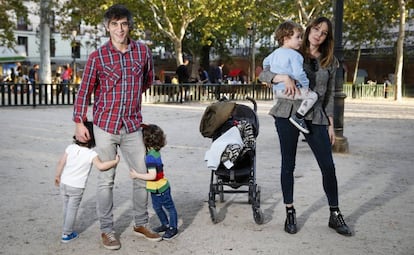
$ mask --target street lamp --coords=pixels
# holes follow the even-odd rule
[[[77,34],[77,30],[73,30],[72,32],[71,39],[71,44],[73,63],[73,81],[71,82],[75,83],[76,81],[76,60],[78,51],[77,48],[78,47],[76,39]]]
[[[251,53],[251,80],[253,84],[254,84],[256,80],[255,73],[255,36],[256,30],[255,23],[248,25],[247,30],[247,32],[249,36],[250,45]]]
[[[334,106],[334,123],[336,139],[333,148],[332,148],[334,152],[341,152],[345,153],[349,152],[349,147],[348,143],[347,138],[343,136],[344,116],[344,103],[346,95],[343,91],[344,76],[343,63],[342,31],[343,23],[343,0],[335,0],[334,13],[335,17],[334,28],[335,50],[335,55],[339,61],[339,66],[336,73],[335,83]]]

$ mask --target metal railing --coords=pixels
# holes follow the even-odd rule
[[[388,98],[393,99],[394,97],[394,85],[390,85],[386,86],[383,84],[358,84],[354,85],[350,83],[345,83],[343,86],[343,91],[347,96],[349,98]]]
[[[34,107],[38,105],[69,105],[73,104],[76,94],[77,84],[38,84],[34,85],[30,84],[26,84],[0,83],[0,106],[32,106]]]
[[[248,96],[257,100],[273,100],[272,89],[260,84],[227,84],[223,85],[213,84],[182,84],[178,85],[172,84],[155,84],[142,94],[142,99],[144,103],[180,103],[192,101],[213,101],[224,96],[232,100],[244,100]],[[38,84],[34,85],[26,84],[0,83],[0,106],[25,106],[52,105],[72,105],[75,100],[78,84]],[[386,87],[382,84],[364,84],[354,85],[347,83],[343,85],[343,92],[350,98],[394,98],[394,86],[390,86]],[[91,102],[93,104],[93,96]]]
[[[226,85],[210,84],[181,84],[179,85],[169,84],[152,85],[143,95],[143,102],[152,103],[181,102],[179,103],[190,101],[213,101],[224,96],[232,100],[244,100],[248,96],[260,100],[271,100],[273,97],[272,90],[264,85],[258,84],[236,84],[232,85],[224,84]]]
[[[192,101],[213,101],[224,96],[232,100],[244,100],[248,96],[260,100],[273,100],[272,90],[264,85],[258,84],[236,84],[232,85],[204,84],[182,84],[178,85],[172,84],[155,84],[143,93],[142,97],[143,103],[180,103]],[[0,106],[22,106],[59,105],[72,105],[75,100],[77,92],[78,84],[35,84],[37,85],[23,84],[0,83]],[[93,104],[93,96],[91,100]]]

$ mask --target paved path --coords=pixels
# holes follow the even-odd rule
[[[384,101],[363,101],[347,100],[345,105],[344,134],[349,143],[349,154],[334,154],[339,181],[340,203],[347,222],[354,230],[355,236],[348,238],[338,235],[327,227],[328,209],[321,185],[319,169],[306,143],[299,141],[295,193],[299,232],[295,235],[288,235],[283,230],[285,212],[280,190],[279,175],[279,146],[272,119],[267,114],[272,102],[259,102],[260,133],[257,142],[257,182],[262,188],[262,207],[266,221],[262,226],[254,223],[252,211],[245,194],[225,196],[225,202],[217,205],[222,221],[217,224],[211,222],[206,201],[209,187],[210,174],[203,159],[204,154],[211,144],[210,140],[202,137],[198,131],[200,119],[207,104],[159,105],[143,105],[144,121],[158,123],[167,133],[168,145],[163,150],[166,173],[172,184],[173,194],[179,214],[181,236],[169,242],[151,243],[131,234],[131,206],[130,197],[131,183],[128,177],[125,164],[121,161],[115,185],[115,229],[121,236],[122,248],[117,254],[334,254],[414,254],[414,173],[413,169],[414,133],[414,101],[399,103]],[[92,171],[78,217],[77,228],[80,232],[80,238],[72,243],[64,245],[58,241],[62,222],[61,203],[57,188],[52,185],[57,159],[71,140],[74,128],[71,118],[72,106],[63,107],[15,108],[0,108],[0,144],[0,209],[2,216],[0,220],[0,254],[115,254],[102,248],[99,242],[99,228],[95,212],[95,195],[96,173]],[[156,224],[156,218],[151,210],[151,224]]]

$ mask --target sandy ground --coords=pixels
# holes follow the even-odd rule
[[[344,154],[334,154],[338,175],[341,208],[347,222],[354,232],[352,237],[340,236],[327,226],[329,214],[326,199],[322,190],[320,172],[310,150],[305,142],[299,142],[296,176],[295,199],[299,231],[295,236],[283,232],[285,213],[279,182],[279,146],[272,119],[267,113],[272,102],[259,102],[260,133],[257,142],[257,182],[261,187],[261,206],[265,220],[263,225],[257,225],[254,220],[251,207],[247,202],[247,194],[226,194],[224,203],[216,203],[221,222],[212,224],[207,203],[210,175],[203,160],[204,154],[211,144],[211,140],[202,137],[199,132],[199,122],[207,104],[161,105],[143,105],[144,121],[159,124],[167,133],[168,145],[162,150],[166,173],[172,185],[172,192],[179,215],[180,236],[171,241],[151,242],[133,235],[131,216],[131,184],[125,164],[121,159],[116,180],[114,195],[115,199],[114,216],[116,232],[120,234],[122,247],[119,251],[108,251],[101,245],[99,227],[95,211],[96,172],[91,173],[78,216],[76,230],[80,232],[80,238],[68,244],[59,243],[62,221],[62,202],[58,190],[53,184],[56,163],[64,148],[70,143],[74,128],[71,118],[72,107],[0,108],[1,123],[0,176],[0,248],[0,254],[14,255],[21,254],[246,254],[402,254],[414,254],[414,173],[413,169],[414,157],[414,100],[402,102],[347,100],[345,105],[344,134],[348,141],[350,153]],[[150,207],[151,225],[155,225],[159,222]]]

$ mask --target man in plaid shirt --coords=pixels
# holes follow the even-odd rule
[[[110,36],[110,40],[90,55],[87,62],[74,106],[73,120],[76,124],[75,135],[79,141],[87,141],[91,136],[83,123],[87,120],[87,111],[92,93],[94,93],[93,118],[96,149],[102,160],[114,159],[118,148],[120,149],[129,169],[133,168],[139,172],[146,173],[145,159],[145,147],[143,143],[141,124],[142,120],[141,107],[141,95],[153,82],[154,72],[151,51],[146,45],[131,39],[129,33],[133,26],[132,13],[122,5],[117,4],[110,7],[104,15],[104,25]],[[116,171],[114,168],[99,173],[98,178],[97,201],[97,211],[100,224],[102,242],[104,247],[112,250],[119,249],[121,245],[113,229],[113,188]],[[133,182],[133,199],[134,222],[133,233],[153,241],[158,241],[162,238],[148,228],[148,214],[147,210],[148,196],[145,187],[145,182],[136,178]]]

